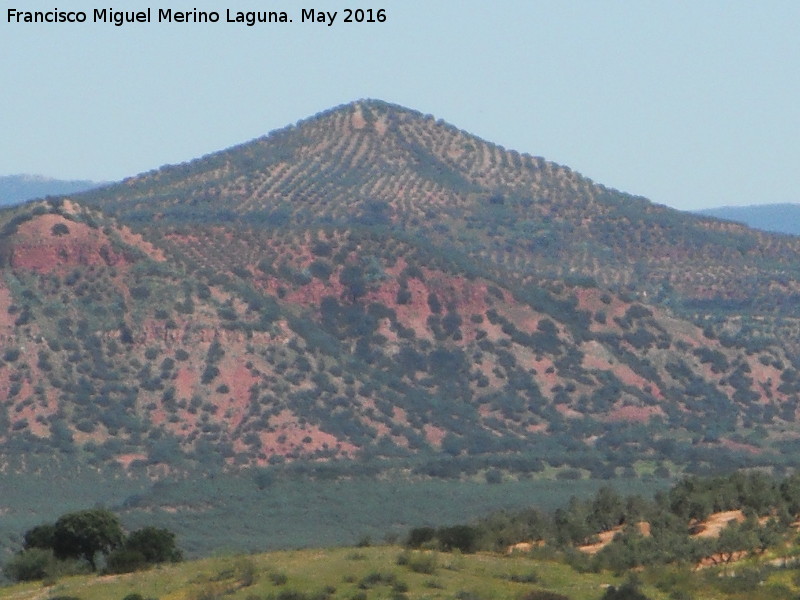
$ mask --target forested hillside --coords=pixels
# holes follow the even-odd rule
[[[795,337],[798,241],[711,219],[689,216],[598,185],[562,166],[500,148],[420,113],[375,101],[363,101],[332,110],[265,137],[182,165],[167,167],[80,195],[34,203],[2,212],[0,304],[2,345],[0,387],[4,392],[2,453],[7,467],[26,470],[54,460],[156,476],[212,469],[277,466],[298,461],[353,460],[430,477],[459,477],[495,469],[510,477],[542,473],[567,478],[711,471],[740,466],[790,467],[796,463],[798,380]]]
[[[112,188],[84,196],[86,201],[131,221],[151,225],[154,217],[162,223],[252,224],[271,230],[288,226],[364,226],[392,233],[403,232],[433,244],[438,252],[454,254],[516,279],[582,280],[668,306],[688,317],[710,319],[737,335],[776,335],[797,350],[796,297],[799,287],[795,257],[800,246],[796,239],[767,234],[738,224],[682,213],[595,183],[566,167],[486,142],[429,115],[371,99],[338,107],[262,138],[182,165],[166,167],[129,179]]]

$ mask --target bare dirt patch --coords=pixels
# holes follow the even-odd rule
[[[745,516],[741,510],[732,510],[712,514],[705,521],[692,524],[692,536],[699,538],[714,538],[719,537],[721,531],[732,522],[740,523],[745,520]]]
[[[598,541],[594,543],[578,547],[579,551],[592,555],[596,554],[611,543],[616,535],[620,533],[625,529],[622,525],[609,530],[597,534]],[[650,536],[651,532],[650,524],[646,522],[640,522],[635,525],[639,533],[646,537]]]

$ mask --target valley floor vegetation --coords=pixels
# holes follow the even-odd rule
[[[624,494],[649,494],[669,486],[669,480],[644,478],[606,480],[517,479],[504,475],[501,482],[490,484],[480,476],[459,480],[420,478],[395,473],[367,476],[354,471],[343,474],[324,471],[317,464],[313,477],[273,467],[269,469],[206,473],[205,477],[178,477],[156,481],[144,478],[126,477],[112,472],[49,468],[34,475],[0,474],[5,512],[0,520],[0,549],[20,549],[23,544],[22,533],[44,522],[54,522],[61,514],[99,505],[113,509],[129,532],[150,525],[174,531],[187,558],[197,559],[217,554],[222,550],[229,553],[350,545],[367,535],[378,541],[388,534],[402,539],[411,525],[450,525],[479,518],[491,510],[536,506],[550,512],[567,503],[571,496],[589,497],[606,484]],[[51,491],[57,485],[59,498],[54,501]],[[7,561],[8,553],[0,557],[0,563]]]

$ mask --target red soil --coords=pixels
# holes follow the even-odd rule
[[[110,240],[102,231],[92,228],[85,224],[71,221],[60,215],[46,214],[21,224],[15,235],[9,258],[10,267],[47,273],[81,265],[86,266],[94,265],[125,266],[129,261],[125,256],[114,248]],[[64,226],[69,232],[59,235],[52,230],[57,226]]]

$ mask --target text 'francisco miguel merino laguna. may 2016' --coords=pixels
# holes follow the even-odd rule
[[[121,11],[110,8],[96,9],[89,11],[64,11],[57,9],[49,11],[31,11],[8,8],[6,12],[7,23],[30,24],[51,24],[108,23],[119,27],[127,24],[146,23],[195,23],[206,24],[229,23],[250,26],[269,23],[294,23],[297,16],[297,22],[323,24],[330,26],[336,23],[383,23],[387,21],[386,9],[358,9],[347,8],[340,11],[327,11],[302,8],[291,15],[286,11],[239,11],[227,8],[224,12],[196,10],[180,11],[169,8],[149,8],[137,11]]]

